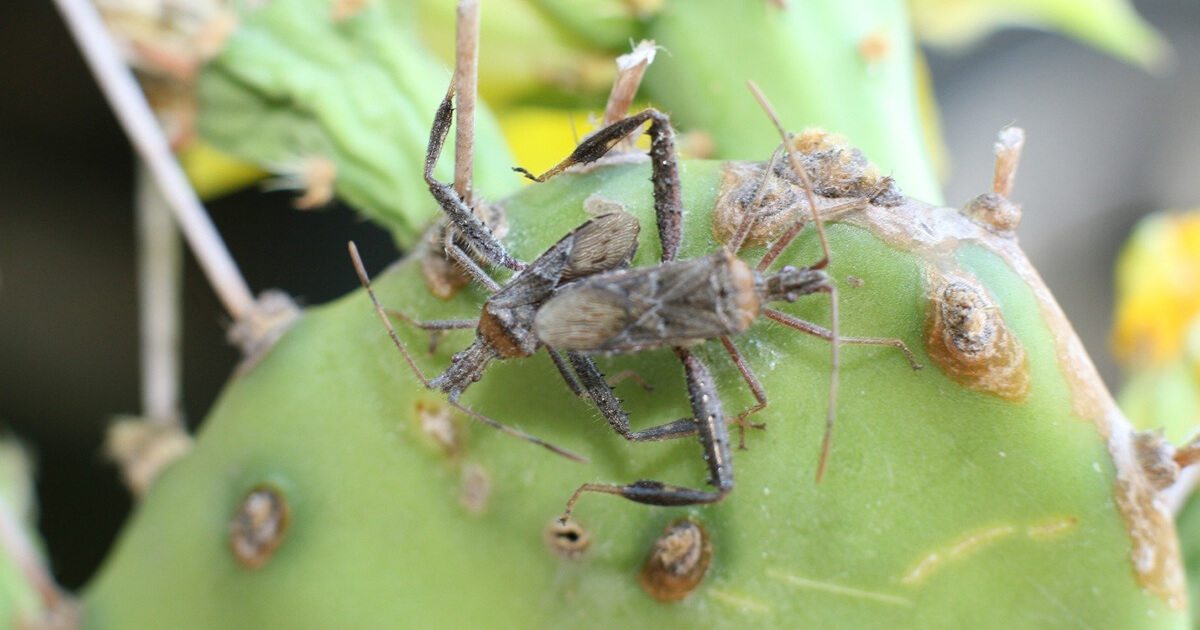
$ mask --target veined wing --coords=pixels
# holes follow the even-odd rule
[[[535,332],[545,344],[561,349],[592,353],[624,353],[665,346],[688,345],[744,330],[758,313],[749,268],[732,256],[721,252],[706,257],[596,275],[560,289],[540,308],[535,321]],[[753,303],[754,311],[748,319],[744,313],[748,296]]]

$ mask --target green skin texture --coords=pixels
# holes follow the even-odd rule
[[[915,373],[893,348],[843,346],[838,418],[828,473],[820,485],[813,483],[829,383],[829,343],[762,320],[735,340],[770,395],[770,407],[753,418],[770,426],[748,435],[749,450],[734,452],[737,486],[724,503],[707,507],[651,508],[610,496],[585,495],[574,514],[593,540],[579,560],[562,559],[548,549],[542,534],[580,482],[629,482],[642,477],[700,486],[705,474],[696,440],[630,445],[611,432],[588,402],[572,397],[545,355],[496,363],[461,399],[469,406],[590,458],[581,466],[463,418],[465,445],[457,459],[448,457],[419,429],[414,404],[436,405],[442,395],[422,389],[391,343],[362,291],[313,309],[251,370],[233,378],[199,433],[194,451],[167,471],[142,502],[107,563],[84,593],[90,628],[668,627],[1183,628],[1188,619],[1137,584],[1130,561],[1130,540],[1113,498],[1114,466],[1092,423],[1072,415],[1069,391],[1033,293],[1002,260],[976,244],[960,247],[956,260],[984,283],[1028,353],[1033,385],[1027,403],[1016,404],[958,386],[931,363],[921,342],[926,305],[923,260],[890,247],[862,228],[834,223],[832,276],[842,289],[842,334],[901,337],[927,368]],[[595,191],[623,203],[643,221],[637,265],[653,265],[658,257],[646,163],[606,168],[527,187],[506,203],[512,230],[507,240],[517,255],[529,260],[585,218],[582,201]],[[654,540],[670,521],[694,515],[708,530],[715,551],[707,577],[685,601],[666,605],[646,596],[634,579]],[[293,524],[273,559],[257,572],[237,565],[228,549],[229,525],[241,496],[264,481],[285,492]],[[632,368],[656,388],[648,394],[628,380],[616,388],[639,428],[687,414],[681,368],[668,349],[599,360],[607,374]],[[376,278],[381,300],[422,318],[473,317],[484,294],[474,288],[445,303],[431,296],[413,260]],[[682,258],[714,251],[709,214],[719,182],[719,162],[683,162],[686,235]],[[712,368],[729,416],[753,401],[719,343],[695,348]],[[935,567],[916,585],[902,580],[930,552],[947,552],[968,535],[1009,525],[1012,531]],[[492,481],[489,508],[479,517],[460,506],[460,467],[466,463],[482,466]],[[450,333],[435,356],[424,356],[425,336],[402,324],[397,329],[430,375],[444,369],[452,352],[467,345],[470,333]],[[815,322],[828,323],[828,298],[812,295],[782,309]],[[783,262],[803,265],[818,259],[816,240],[808,229]],[[1031,537],[1027,528],[1071,517],[1078,523],[1050,538]],[[865,280],[857,289],[844,282],[849,274]]]
[[[432,116],[451,81],[451,72],[418,44],[413,10],[402,2],[371,2],[355,16],[339,24],[332,21],[329,0],[288,0],[241,13],[242,24],[202,74],[199,86],[201,113],[198,130],[208,141],[237,156],[275,172],[284,167],[297,168],[303,159],[315,155],[331,160],[338,170],[333,186],[337,197],[392,231],[401,244],[411,244],[433,210],[422,174]],[[477,108],[475,185],[489,194],[504,196],[518,188],[509,168],[514,161],[494,119],[481,102]],[[453,150],[448,150],[435,174],[443,179],[452,179]]]
[[[1186,568],[1190,602],[1197,602],[1200,597],[1200,500],[1194,492],[1177,516],[1176,523],[1182,553]],[[1193,607],[1191,618],[1191,628],[1200,628],[1200,615],[1197,608]]]
[[[563,75],[584,80],[628,47],[631,38],[650,37],[665,50],[648,69],[640,96],[669,113],[681,130],[702,130],[714,138],[716,159],[760,159],[778,144],[777,135],[744,85],[747,78],[759,82],[788,126],[816,125],[842,133],[917,198],[939,202],[941,193],[928,159],[917,111],[915,65],[906,9],[901,0],[852,0],[824,3],[794,2],[783,12],[760,1],[673,1],[643,22],[598,0],[582,5],[554,0],[489,0],[481,4],[481,82],[484,92],[508,102],[589,106],[601,111],[609,85],[580,87],[585,93],[567,94],[551,78]],[[454,11],[451,2],[375,1],[341,25],[332,22],[329,0],[274,0],[258,10],[242,10],[240,27],[201,75],[199,131],[213,145],[271,171],[297,169],[302,159],[315,154],[332,160],[338,169],[334,185],[337,197],[393,232],[398,243],[408,247],[435,209],[420,173],[432,117],[450,79]],[[494,199],[511,194],[518,187],[508,168],[515,164],[495,122],[481,102],[476,123],[475,189]],[[882,60],[867,64],[858,52],[858,41],[873,33],[884,32],[892,49]],[[449,180],[452,149],[446,149],[437,175]],[[729,32],[731,45],[714,45],[712,32]],[[429,50],[441,51],[443,62],[436,61]]]
[[[648,35],[667,51],[647,71],[645,92],[684,129],[703,129],[711,133],[717,157],[728,159],[760,159],[778,144],[778,135],[765,119],[758,104],[746,95],[745,81],[754,80],[774,103],[786,126],[811,125],[838,132],[902,185],[908,195],[934,203],[941,201],[941,188],[933,172],[921,131],[913,69],[916,63],[906,4],[889,0],[858,0],[847,2],[790,2],[788,10],[779,10],[761,2],[730,2],[726,0],[697,0],[669,4],[651,25]],[[858,51],[859,42],[870,36],[881,36],[889,49],[880,60],[866,61]]]

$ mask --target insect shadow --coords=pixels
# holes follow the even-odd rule
[[[747,422],[748,417],[769,405],[764,389],[730,338],[748,329],[761,316],[831,342],[831,379],[824,437],[816,475],[819,482],[826,468],[836,410],[840,343],[891,345],[904,352],[914,370],[921,367],[901,339],[839,336],[837,291],[825,270],[830,261],[830,250],[808,176],[790,144],[791,138],[754,84],[750,87],[783,138],[783,146],[773,157],[758,190],[764,190],[781,152],[786,153],[803,188],[822,247],[823,258],[808,267],[785,266],[774,272],[766,271],[802,230],[805,221],[800,217],[770,248],[754,268],[735,255],[752,228],[757,215],[752,204],[729,245],[710,255],[686,260],[676,259],[682,239],[682,204],[669,121],[665,115],[651,108],[612,124],[585,140],[571,155],[541,176],[517,168],[532,180],[543,182],[573,165],[593,161],[648,120],[656,216],[662,247],[661,263],[653,267],[617,269],[592,275],[556,289],[535,315],[533,330],[542,343],[578,354],[625,354],[670,346],[683,364],[693,416],[649,430],[661,439],[698,435],[713,490],[677,486],[654,480],[640,480],[630,484],[585,483],[573,494],[559,522],[566,522],[579,498],[588,492],[614,494],[639,503],[666,506],[718,503],[735,487],[727,424],[717,390],[706,364],[686,348],[709,340],[719,338],[756,398],[756,404],[739,414],[734,421],[744,432],[745,426],[764,427]],[[831,299],[831,327],[827,329],[766,306],[769,302],[791,302],[813,293],[827,293]],[[826,211],[837,212],[869,205],[883,188],[870,195]]]

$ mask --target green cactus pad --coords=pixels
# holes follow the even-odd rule
[[[843,346],[840,394],[829,469],[822,484],[814,483],[829,381],[829,343],[762,320],[735,340],[770,396],[770,407],[752,418],[769,426],[747,434],[748,450],[734,452],[736,488],[722,504],[695,508],[647,508],[612,496],[586,495],[575,508],[581,531],[548,541],[547,530],[579,483],[652,479],[697,486],[705,476],[696,441],[630,445],[611,432],[588,402],[572,397],[545,355],[495,363],[461,400],[479,411],[591,458],[583,466],[444,410],[440,394],[422,389],[391,343],[362,291],[308,312],[255,368],[233,378],[200,432],[193,452],[167,472],[145,498],[106,565],[86,591],[89,628],[667,627],[1183,628],[1187,621],[1176,540],[1132,456],[1130,433],[1053,302],[1013,242],[950,210],[909,203],[850,213],[828,228],[834,253],[831,274],[841,293],[843,335],[899,336],[926,367],[916,373],[893,347]],[[1028,389],[1019,401],[958,383],[926,351],[931,286],[951,275],[986,292],[988,322],[1003,326],[1024,352]],[[528,260],[586,218],[582,202],[594,193],[623,204],[643,221],[638,265],[654,264],[657,254],[648,166],[644,163],[600,168],[526,188],[507,202],[511,249]],[[712,548],[707,574],[682,601],[662,604],[642,591],[637,574],[666,526],[686,515],[703,525]],[[607,374],[632,368],[655,389],[649,393],[628,379],[616,387],[638,429],[688,414],[680,366],[668,350],[599,360]],[[277,550],[259,569],[239,565],[230,550],[231,525],[247,492],[265,485],[285,498],[290,519]],[[474,288],[445,303],[428,294],[416,260],[408,260],[376,278],[382,302],[419,318],[473,317],[484,295]],[[721,185],[721,162],[684,162],[685,258],[714,251],[710,211]],[[710,342],[695,349],[711,366],[730,417],[754,401],[718,342]],[[437,374],[470,339],[468,332],[448,333],[435,356],[423,355],[427,338],[400,322],[398,329],[425,371]],[[781,309],[820,324],[829,323],[829,299],[813,295]],[[820,257],[811,228],[780,262],[805,265]]]
[[[430,200],[422,172],[432,115],[450,83],[451,71],[420,46],[416,36],[414,10],[401,2],[373,2],[339,21],[329,0],[278,0],[256,9],[246,8],[239,17],[243,21],[216,58],[204,68],[199,85],[201,103],[200,132],[211,144],[269,171],[296,179],[308,159],[328,160],[337,171],[332,185],[337,197],[392,231],[402,245],[411,245],[421,227],[437,209]],[[476,185],[496,196],[515,191],[517,184],[508,174],[513,161],[495,121],[481,103],[477,111]],[[446,155],[437,175],[449,178],[451,157]]]
[[[730,2],[719,0],[669,2],[651,24],[647,35],[668,51],[647,70],[646,91],[658,106],[672,114],[674,123],[682,128],[707,131],[712,137],[716,157],[728,159],[760,159],[777,144],[777,137],[744,87],[747,80],[755,81],[772,100],[785,124],[791,127],[811,125],[840,132],[914,197],[939,202],[942,191],[930,165],[924,138],[939,136],[936,130],[923,136],[918,104],[917,69],[906,4],[892,0],[858,0],[838,2],[790,2],[785,9],[768,2]]]

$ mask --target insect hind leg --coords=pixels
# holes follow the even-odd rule
[[[613,494],[641,504],[664,506],[680,506],[717,503],[723,500],[734,487],[733,468],[728,446],[728,436],[721,404],[714,382],[707,368],[700,359],[685,349],[676,348],[675,352],[683,364],[687,378],[693,417],[686,420],[694,426],[705,454],[705,462],[709,469],[709,483],[715,489],[709,490],[672,485],[656,480],[640,480],[627,485],[589,483],[581,485],[570,498],[559,522],[567,523],[578,500],[587,493]],[[670,425],[678,425],[686,421],[681,420]]]
[[[696,434],[697,430],[696,424],[690,417],[639,431],[631,431],[627,414],[614,394],[611,387],[590,357],[570,351],[568,357],[583,390],[615,432],[627,440],[633,442],[660,441],[685,437]]]
[[[571,166],[595,162],[612,150],[619,142],[639,128],[647,121],[651,123],[646,132],[651,138],[650,154],[656,218],[662,249],[662,261],[676,260],[682,240],[682,199],[673,131],[667,115],[652,108],[648,108],[618,121],[585,138],[568,157],[541,175],[536,175],[518,166],[514,170],[537,182],[543,182],[559,174]]]

